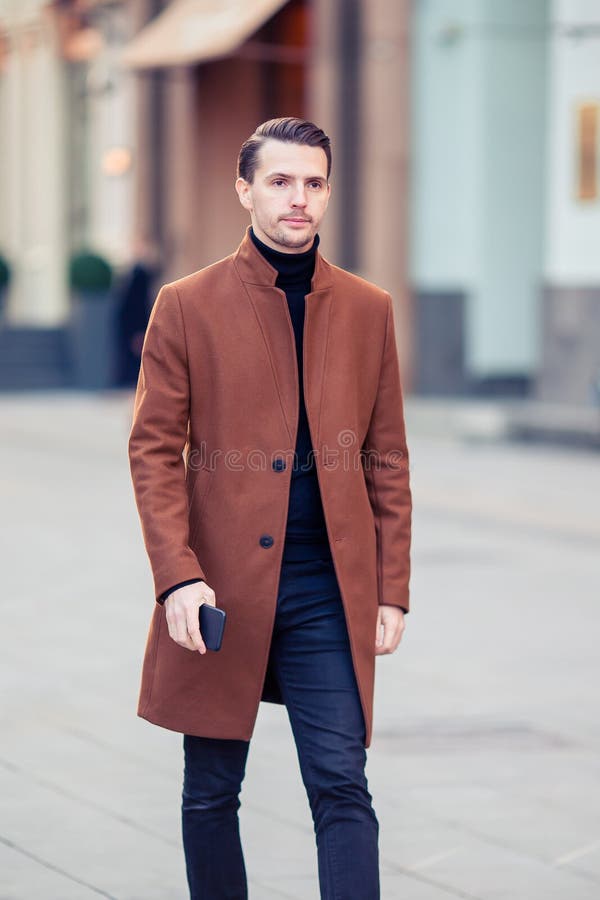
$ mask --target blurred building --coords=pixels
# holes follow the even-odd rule
[[[69,290],[65,278],[67,256],[81,245],[105,254],[119,267],[127,260],[135,236],[158,243],[164,260],[163,280],[177,277],[229,253],[237,245],[247,222],[233,189],[235,159],[241,143],[262,119],[291,113],[316,119],[335,141],[334,195],[323,245],[330,258],[382,283],[394,293],[402,358],[407,369],[411,347],[406,276],[407,60],[407,3],[385,0],[365,4],[355,0],[239,0],[158,2],[154,0],[57,0],[53,2],[0,0],[0,28],[4,47],[0,123],[10,131],[10,159],[3,170],[12,198],[0,214],[0,248],[12,261],[14,275],[9,294],[8,317],[13,345],[19,329],[57,327],[69,314]],[[15,229],[16,211],[27,209],[27,223]],[[43,223],[37,220],[41,192],[46,210]],[[39,116],[52,118],[52,128],[45,130]]]
[[[323,234],[323,250],[330,259],[383,285],[394,296],[399,347],[407,389],[427,394],[481,394],[530,396],[585,405],[595,402],[594,383],[600,392],[600,255],[596,250],[600,208],[598,189],[600,74],[600,8],[594,0],[273,0],[53,0],[0,0],[0,250],[13,270],[4,330],[0,332],[0,384],[8,345],[53,336],[56,356],[71,307],[66,264],[70,254],[85,245],[106,256],[119,272],[130,263],[140,241],[161,248],[161,282],[183,275],[231,252],[248,222],[233,189],[235,159],[241,142],[264,118],[292,114],[314,119],[333,137],[333,200]]]
[[[239,146],[261,120],[291,114],[316,120],[332,137],[334,146],[333,199],[323,235],[325,252],[332,260],[385,284],[393,293],[396,302],[399,338],[406,362],[410,351],[406,251],[408,102],[407,81],[407,4],[388,0],[365,4],[355,0],[222,0],[218,5],[201,0],[179,0],[168,4],[142,28],[123,54],[123,63],[137,73],[144,100],[138,123],[138,148],[152,147],[152,156],[137,173],[138,221],[152,225],[168,259],[167,277],[175,277],[218,259],[235,249],[249,220],[234,191],[235,165]],[[139,5],[147,15],[156,2]],[[389,192],[389,179],[394,178],[395,191]]]
[[[117,272],[127,259],[132,230],[133,142],[132,112],[135,102],[132,80],[121,76],[118,55],[131,35],[128,11],[122,3],[27,0],[0,0],[0,252],[8,261],[12,272],[0,336],[0,387],[51,387],[70,384],[68,327],[72,304],[67,265],[72,253],[88,246],[107,257]]]
[[[555,0],[551,7],[553,24],[548,50],[547,110],[547,147],[544,206],[546,214],[538,347],[536,392],[543,399],[581,404],[590,403],[600,405],[600,5],[594,0]]]
[[[600,372],[600,197],[598,192],[600,83],[600,5],[594,0],[502,0],[425,0],[415,3],[412,27],[411,274],[416,315],[416,390],[435,393],[531,394],[549,400],[586,404],[594,402],[593,384]]]

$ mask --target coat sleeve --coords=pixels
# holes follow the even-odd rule
[[[157,602],[172,585],[192,579],[207,580],[197,558],[189,545],[189,512],[183,451],[187,441],[190,399],[188,364],[183,319],[176,286],[164,285],[160,291],[151,312],[142,350],[141,362],[134,403],[133,420],[128,445],[130,468],[145,546],[151,565]]]
[[[363,464],[368,494],[374,516],[377,544],[378,588],[378,601],[380,605],[397,605],[409,611],[409,590],[412,502],[409,473],[409,459],[405,430],[402,389],[395,335],[393,310],[391,296],[387,293],[388,305],[384,345],[376,399],[363,447]]]

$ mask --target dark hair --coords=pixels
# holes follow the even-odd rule
[[[332,157],[329,137],[317,126],[309,121],[293,117],[284,117],[269,120],[258,126],[254,132],[242,145],[239,153],[237,165],[237,176],[252,184],[257,164],[257,154],[264,142],[268,139],[322,148],[327,158],[327,176],[328,180],[331,172]]]

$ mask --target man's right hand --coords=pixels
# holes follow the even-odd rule
[[[205,582],[198,582],[180,587],[167,596],[164,605],[169,634],[175,642],[186,649],[204,654],[206,649],[199,627],[199,608],[204,603],[214,606],[216,605],[215,593]]]

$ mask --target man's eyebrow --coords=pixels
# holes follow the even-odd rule
[[[292,179],[295,177],[289,173],[279,172],[270,172],[264,177],[268,179],[271,178],[279,178]],[[322,175],[311,175],[313,176],[308,176],[303,180],[308,181],[320,181],[326,183],[326,178]]]

